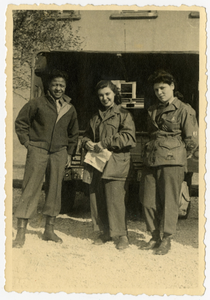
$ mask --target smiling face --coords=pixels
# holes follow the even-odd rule
[[[99,89],[98,92],[98,96],[101,103],[105,108],[108,108],[114,104],[115,93],[108,87],[104,87],[106,88]]]
[[[53,78],[49,85],[49,90],[52,96],[56,99],[58,99],[62,97],[65,92],[66,84],[66,83],[65,79],[61,77],[56,77],[58,78]]]
[[[159,101],[163,103],[172,101],[174,97],[174,83],[169,84],[161,82],[162,83],[155,83],[154,86],[154,90],[155,94],[159,100]]]

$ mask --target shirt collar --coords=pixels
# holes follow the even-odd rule
[[[102,119],[106,119],[114,115],[114,114],[118,114],[119,113],[119,109],[118,105],[116,105],[115,103],[105,111],[101,111],[103,110],[99,109],[99,114],[100,115]]]
[[[180,101],[176,96],[173,101],[170,103],[173,105],[177,108],[181,107],[180,106]]]
[[[167,107],[171,105],[173,105],[177,108],[179,108],[180,104],[180,100],[176,97],[170,102],[170,101],[166,103],[159,102],[157,108],[163,108]]]
[[[54,101],[55,103],[56,100],[60,100],[60,101],[62,104],[63,106],[64,101],[68,103],[69,104],[71,100],[71,98],[64,94],[61,98],[57,99],[55,99],[52,95],[48,89],[47,94],[47,96],[51,98],[50,99]]]
[[[102,105],[99,109],[99,110],[102,115],[106,115],[107,113],[113,109],[115,102],[113,105],[108,107],[106,110],[102,108],[104,108]]]
[[[120,105],[117,105],[115,102],[113,106],[112,109],[113,107],[113,112],[115,113],[119,113],[120,111]]]

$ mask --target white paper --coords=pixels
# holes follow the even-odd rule
[[[98,153],[90,151],[88,151],[85,157],[84,162],[91,165],[92,166],[98,170],[98,171],[103,172],[103,170],[112,153],[106,149],[105,149]]]

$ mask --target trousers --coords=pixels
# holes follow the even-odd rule
[[[140,182],[140,200],[143,205],[145,216],[147,228],[150,232],[156,231],[160,231],[161,221],[163,222],[163,229],[164,233],[174,234],[176,230],[176,226],[178,219],[179,202],[179,198],[181,190],[181,186],[184,179],[184,166],[160,166],[158,167],[146,167],[144,168]]]
[[[45,176],[45,192],[46,196],[45,203],[43,209],[43,214],[51,216],[56,216],[59,214],[61,207],[61,195],[62,181],[64,174],[65,167],[67,160],[67,153],[66,149],[61,149],[63,150],[57,152],[51,153],[43,149],[39,148],[29,145],[26,160],[25,170],[22,187],[22,194],[18,205],[14,215],[18,218],[25,218],[27,219],[32,217],[36,210],[40,196],[43,183]]]
[[[94,169],[92,182],[89,189],[90,193],[90,200],[91,216],[93,224],[94,231],[101,231],[105,233],[109,233],[110,237],[121,236],[127,235],[126,212],[125,202],[125,198],[127,191],[127,183],[128,182],[124,181],[101,179],[102,173]]]

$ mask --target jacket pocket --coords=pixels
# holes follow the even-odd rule
[[[164,121],[164,122],[166,126],[168,129],[168,131],[172,131],[172,132],[176,130],[180,130],[180,122],[175,122],[171,120],[167,119]]]
[[[186,154],[185,148],[183,142],[179,139],[175,137],[168,137],[164,139],[157,141],[157,147],[155,157],[156,155],[156,163],[159,164],[178,164],[183,165],[185,159],[183,158],[187,155]]]
[[[112,117],[108,119],[106,119],[108,120],[104,122],[109,126],[114,127],[116,129],[118,129],[120,125],[120,121],[118,117],[114,116],[115,117]]]
[[[105,133],[105,137],[108,137],[114,135],[118,132],[119,125],[118,120],[114,119],[113,120],[111,119],[109,120],[105,123],[105,127],[104,129]]]
[[[173,138],[169,139],[171,138],[167,139],[169,138],[165,139],[161,141],[158,142],[158,145],[161,147],[166,148],[170,150],[177,148],[181,146],[181,141],[176,138]]]
[[[130,169],[130,152],[126,152],[128,153],[112,153],[112,154],[109,160],[106,165],[103,173],[102,178],[107,179],[125,179],[128,177]]]
[[[107,122],[107,126],[113,127],[113,128],[117,129],[118,127],[118,126],[117,122],[109,122],[111,121]]]

